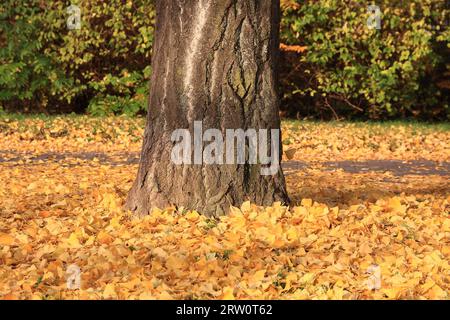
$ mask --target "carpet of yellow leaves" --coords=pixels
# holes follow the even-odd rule
[[[0,299],[339,299],[448,299],[450,288],[450,192],[447,175],[418,175],[396,176],[388,172],[349,173],[342,170],[324,170],[320,161],[339,160],[400,159],[404,160],[425,159],[444,162],[449,160],[450,132],[443,130],[432,130],[398,125],[389,129],[349,124],[338,125],[284,123],[286,149],[295,149],[287,158],[311,162],[310,168],[290,173],[287,177],[289,192],[297,205],[289,209],[278,203],[265,209],[246,202],[219,220],[205,218],[197,212],[171,208],[154,211],[152,215],[140,220],[132,219],[121,207],[138,167],[123,161],[127,154],[139,151],[143,120],[122,118],[95,119],[72,117],[47,120],[0,120],[0,205]],[[69,290],[66,285],[67,267],[74,263],[81,269],[81,290]],[[381,268],[381,285],[380,290],[368,290],[368,270],[373,264]],[[108,162],[96,157],[89,159],[77,157],[76,152],[108,153]],[[56,152],[68,154],[64,159],[42,158],[38,156]]]
[[[314,162],[332,160],[377,160],[384,159],[415,160],[424,159],[438,161],[450,161],[450,139],[449,126],[444,126],[437,128],[431,126],[423,126],[391,123],[391,124],[338,123],[333,124],[295,121],[283,123],[283,141],[286,153],[292,153],[286,158],[291,158]]]

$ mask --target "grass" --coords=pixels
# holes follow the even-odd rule
[[[97,116],[82,114],[71,113],[65,114],[53,115],[49,115],[41,113],[32,114],[12,113],[0,113],[0,121],[14,121],[35,120],[52,121],[56,119],[71,119],[75,120],[88,118],[101,120],[110,117],[106,116]],[[129,119],[144,119],[140,116],[132,117],[125,115],[118,116],[110,116],[115,117]]]
[[[297,127],[308,125],[316,126],[317,125],[323,125],[331,127],[339,127],[352,126],[357,128],[360,127],[370,128],[374,130],[385,130],[391,128],[395,128],[406,127],[414,130],[427,131],[450,131],[450,122],[431,122],[411,120],[402,120],[368,121],[353,121],[349,120],[337,121],[334,120],[330,121],[308,120],[303,120],[283,119],[282,122],[289,125],[292,125],[294,129]]]
[[[301,129],[301,126],[310,126],[323,125],[329,127],[344,127],[348,126],[369,128],[374,131],[385,130],[391,128],[395,128],[406,127],[413,130],[417,130],[423,132],[428,132],[432,131],[439,132],[443,132],[450,131],[450,122],[432,122],[412,120],[397,120],[375,121],[356,121],[348,120],[338,121],[334,120],[330,121],[310,120],[282,119],[282,124],[291,125],[293,129]],[[31,114],[9,113],[0,113],[0,121],[24,121],[29,119],[34,120],[42,120],[47,123],[54,121],[56,119],[70,119],[75,121],[89,118],[93,120],[102,120],[110,117],[98,116],[82,115],[73,113],[61,115]],[[130,117],[126,115],[121,115],[120,118],[130,119],[134,119],[138,121],[144,121],[145,117]]]

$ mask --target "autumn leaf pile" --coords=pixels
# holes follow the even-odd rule
[[[263,208],[247,203],[232,209],[230,215],[219,219],[207,219],[198,212],[163,208],[142,219],[134,219],[120,208],[137,171],[136,156],[139,152],[144,123],[143,119],[115,118],[61,117],[46,119],[0,119],[0,298],[9,299],[335,299],[448,299],[450,288],[450,218],[450,191],[447,174],[396,174],[392,170],[351,172],[341,168],[329,168],[328,161],[405,160],[428,160],[439,169],[450,160],[450,133],[448,129],[399,124],[388,126],[299,122],[284,122],[285,161],[303,161],[308,166],[286,170],[289,193],[297,205],[288,208],[276,203],[271,207]],[[81,269],[81,290],[69,290],[66,283],[67,267],[74,263]],[[375,290],[368,289],[369,266],[380,267],[382,287]]]

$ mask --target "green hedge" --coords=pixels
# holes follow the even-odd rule
[[[449,118],[448,91],[445,84],[449,82],[444,58],[449,52],[449,30],[445,20],[449,15],[445,0],[376,1],[382,11],[382,30],[370,30],[367,26],[367,2],[327,0],[283,0],[282,42],[288,45],[306,46],[306,51],[302,53],[285,52],[281,76],[284,108],[292,114],[319,116],[334,116],[381,118],[408,116],[431,119]],[[2,0],[0,7],[0,109],[30,112],[54,112],[85,111],[97,115],[116,113],[136,114],[145,110],[150,75],[151,51],[153,39],[154,9],[151,1],[136,0],[45,1],[39,0]],[[82,27],[78,30],[69,30],[66,25],[68,14],[66,10],[71,3],[81,7]]]
[[[20,111],[58,111],[63,110],[72,111],[87,105],[90,113],[100,115],[112,112],[134,114],[145,109],[150,75],[151,50],[153,37],[154,11],[152,6],[145,0],[124,1],[120,0],[95,0],[78,2],[29,0],[19,0],[21,4],[17,5],[18,0],[5,0],[0,6],[0,26],[1,30],[0,43],[0,100],[13,105]],[[67,23],[70,14],[66,10],[71,3],[76,4],[81,8],[82,26],[79,30],[68,30]]]
[[[323,109],[329,114],[361,115],[371,118],[381,118],[407,116],[432,119],[449,117],[448,86],[439,88],[438,84],[449,78],[444,59],[449,54],[450,36],[448,25],[449,13],[447,0],[413,0],[403,1],[379,0],[375,2],[380,7],[381,30],[367,28],[367,23],[369,18],[368,1],[348,1],[334,0],[310,0],[302,1],[288,0],[283,2],[284,16],[282,29],[283,39],[287,44],[307,46],[305,53],[290,58],[288,67],[298,71],[283,78],[285,100],[292,105],[290,110],[301,110],[303,114],[317,115]]]

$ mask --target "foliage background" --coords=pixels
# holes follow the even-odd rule
[[[282,39],[283,45],[281,76],[284,110],[287,115],[304,117],[337,118],[397,118],[412,117],[431,120],[449,120],[450,64],[448,60],[450,37],[448,26],[449,9],[446,0],[376,1],[382,11],[382,30],[367,29],[369,1],[349,1],[344,4],[336,0],[282,0],[283,17],[282,24]],[[0,6],[0,110],[27,112],[88,112],[94,115],[126,113],[132,115],[144,112],[148,90],[155,15],[152,1],[138,0],[45,1],[41,0],[3,0]],[[68,17],[66,9],[71,3],[79,5],[82,11],[82,29],[69,31],[65,24]]]

